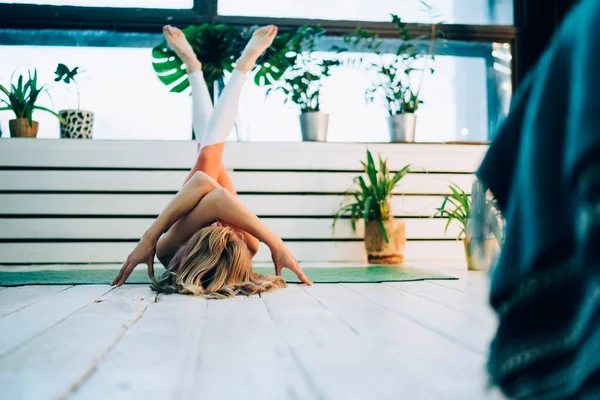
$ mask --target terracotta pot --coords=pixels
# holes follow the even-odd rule
[[[370,221],[365,224],[365,247],[367,254],[368,262],[372,264],[399,264],[403,263],[406,243],[405,221],[397,219],[390,219],[383,222],[389,241],[386,243],[382,233],[380,225],[378,221]]]
[[[473,255],[474,250],[473,245],[468,235],[463,241],[467,262],[468,270],[477,271],[483,271],[488,270],[492,263],[494,258],[497,244],[496,240],[494,238],[490,238],[486,240],[484,245],[485,249],[485,256],[483,260],[479,260]]]
[[[70,109],[68,110],[60,110],[59,115],[67,121],[67,125],[60,124],[60,138],[86,139],[92,139],[92,135],[94,118],[94,113],[90,111],[74,109]]]
[[[27,118],[17,118],[9,121],[9,126],[11,137],[16,138],[35,138],[37,135],[39,125],[37,121],[33,121],[31,126]]]

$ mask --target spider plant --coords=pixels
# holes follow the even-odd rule
[[[457,237],[457,240],[465,239],[469,234],[468,228],[471,217],[472,201],[470,196],[455,183],[451,182],[449,186],[452,195],[446,197],[434,216],[439,216],[448,219],[444,229],[446,233],[451,223],[455,221],[459,223],[461,229]],[[497,208],[495,199],[486,198],[485,203],[486,211],[493,217],[489,219],[490,229],[499,244],[502,242],[501,233],[501,227],[499,219],[499,213]]]
[[[349,216],[351,221],[352,229],[356,233],[357,222],[362,218],[365,224],[370,221],[377,221],[381,229],[384,238],[387,244],[389,239],[383,222],[392,218],[391,207],[391,201],[393,189],[395,188],[403,177],[407,175],[410,165],[407,165],[399,171],[395,173],[390,172],[387,165],[387,160],[382,159],[381,155],[378,155],[378,168],[375,163],[371,153],[367,148],[367,162],[360,161],[367,176],[368,183],[361,174],[354,179],[354,183],[357,187],[349,190],[346,194],[346,199],[335,214],[332,229],[334,232],[337,221],[344,216]]]
[[[40,110],[50,113],[59,119],[64,125],[66,121],[56,113],[48,108],[36,105],[38,99],[41,92],[45,90],[44,86],[38,87],[37,75],[37,71],[35,70],[32,78],[31,71],[28,71],[28,80],[24,83],[24,78],[21,74],[16,83],[10,82],[10,90],[0,84],[0,90],[6,97],[6,99],[0,99],[0,104],[4,103],[6,107],[0,107],[0,111],[13,111],[17,119],[26,118],[32,127],[33,121],[32,115],[34,110]]]

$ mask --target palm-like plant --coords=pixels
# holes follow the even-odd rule
[[[428,61],[434,59],[434,43],[439,34],[438,25],[442,23],[442,17],[437,9],[420,0],[424,11],[428,13],[432,22],[430,34],[418,37],[414,37],[409,31],[408,26],[398,15],[391,14],[391,21],[398,29],[399,44],[393,53],[383,53],[384,40],[364,28],[357,28],[352,36],[344,36],[344,42],[351,47],[375,54],[375,57],[354,59],[350,62],[359,64],[370,71],[374,71],[376,78],[365,93],[366,101],[370,103],[378,99],[382,101],[390,116],[401,114],[415,113],[423,102],[420,97],[423,80],[427,73],[434,73],[433,68],[428,67]],[[418,40],[425,40],[429,42],[426,54],[414,44]],[[414,86],[412,76],[416,72],[421,72],[418,84]],[[336,46],[335,50],[342,53],[350,49]],[[419,63],[423,59],[423,66]]]
[[[310,26],[306,25],[299,28],[290,41],[288,46],[291,54],[295,56],[295,61],[283,76],[281,80],[267,90],[267,96],[273,91],[281,91],[285,96],[285,103],[295,103],[299,108],[301,113],[310,112],[318,112],[321,108],[321,99],[322,79],[331,75],[331,68],[340,65],[340,61],[333,59],[317,59],[313,54],[315,47],[315,40],[325,34],[325,30],[319,26]],[[267,84],[274,83],[266,81]]]
[[[459,223],[461,229],[457,237],[458,240],[466,238],[469,234],[469,222],[472,215],[471,211],[472,207],[471,197],[455,183],[451,182],[449,186],[452,195],[446,197],[434,216],[439,216],[443,218],[447,218],[447,222],[445,226],[446,233],[451,223],[455,221]],[[494,235],[499,244],[502,242],[501,225],[499,219],[499,214],[495,199],[486,198],[485,203],[486,212],[492,217],[488,220],[490,230]]]
[[[35,69],[32,77],[31,71],[28,71],[28,80],[24,83],[24,77],[20,74],[16,86],[12,81],[9,90],[0,84],[0,90],[6,97],[6,99],[0,99],[0,103],[4,103],[6,107],[0,107],[0,111],[13,111],[17,119],[26,117],[31,127],[33,123],[33,111],[38,110],[45,111],[55,116],[64,124],[66,123],[63,118],[53,111],[47,108],[36,104],[40,94],[45,90],[44,86],[38,87],[37,76],[37,72]]]
[[[387,244],[389,240],[383,221],[388,220],[392,218],[391,207],[391,199],[393,190],[404,176],[409,172],[410,165],[407,165],[396,173],[391,173],[387,166],[387,160],[382,159],[381,155],[378,156],[379,169],[376,165],[371,152],[367,149],[367,162],[360,161],[368,178],[368,184],[362,175],[355,178],[354,183],[359,187],[349,190],[346,195],[350,202],[344,201],[335,215],[332,229],[334,230],[337,222],[342,216],[349,216],[350,218],[353,231],[356,232],[357,223],[361,218],[364,219],[365,224],[370,221],[378,221],[384,238]]]

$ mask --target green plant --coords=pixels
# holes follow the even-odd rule
[[[77,93],[77,109],[80,109],[80,94],[78,82],[75,78],[79,73],[80,75],[79,67],[74,67],[73,69],[69,69],[65,64],[59,63],[55,72],[56,76],[54,80],[56,82],[62,81],[66,84],[70,84],[71,82],[75,85]]]
[[[27,118],[31,127],[33,119],[32,115],[34,110],[39,110],[48,112],[58,118],[61,123],[66,124],[66,121],[56,113],[48,108],[36,105],[40,94],[45,90],[44,86],[38,87],[37,76],[37,71],[35,70],[32,78],[31,71],[28,71],[28,79],[24,84],[24,77],[20,74],[16,85],[11,81],[9,90],[0,84],[0,90],[6,97],[6,99],[0,99],[0,103],[6,104],[6,107],[0,107],[0,111],[4,111],[9,110],[14,112],[17,118]]]
[[[341,63],[337,60],[324,58],[319,59],[313,55],[315,48],[315,39],[323,35],[326,31],[319,26],[301,26],[289,42],[289,51],[294,55],[295,63],[289,68],[280,81],[267,90],[267,96],[274,91],[281,91],[285,96],[285,103],[295,103],[299,108],[301,113],[321,110],[321,99],[322,79],[331,75],[331,69]]]
[[[233,70],[235,61],[240,55],[256,27],[240,32],[231,26],[222,24],[216,25],[204,24],[199,26],[189,26],[182,30],[198,58],[203,64],[203,73],[208,86],[212,87],[213,83],[223,78],[224,72]],[[153,67],[158,77],[162,83],[170,87],[171,92],[179,93],[189,87],[185,66],[182,61],[168,45],[165,41],[152,49]],[[288,57],[288,43],[293,35],[290,34],[281,34],[276,37],[273,43],[257,61],[258,66],[255,78],[256,83],[266,80],[276,80],[280,78],[288,67],[294,63],[294,56]]]
[[[380,154],[378,158],[379,169],[376,165],[371,153],[367,148],[367,162],[360,161],[368,179],[368,184],[362,175],[356,177],[353,181],[356,187],[349,190],[346,194],[346,199],[335,214],[332,229],[335,230],[335,226],[338,220],[344,216],[349,216],[351,221],[353,231],[356,232],[357,223],[361,218],[364,219],[365,224],[369,221],[377,221],[381,228],[385,241],[389,242],[386,230],[383,221],[388,220],[392,218],[391,209],[391,201],[393,189],[395,188],[403,177],[407,175],[410,165],[407,165],[396,173],[391,173],[387,166],[387,159],[383,160]]]
[[[384,52],[383,47],[385,42],[376,35],[362,28],[357,28],[353,36],[344,36],[344,42],[356,49],[373,53],[377,57],[360,57],[357,62],[364,66],[367,70],[375,72],[376,79],[365,94],[367,102],[371,103],[379,98],[385,104],[388,114],[392,116],[398,114],[415,113],[423,102],[420,97],[423,80],[427,72],[434,73],[434,69],[427,66],[429,61],[434,59],[433,46],[437,36],[437,26],[441,23],[439,14],[436,9],[421,0],[421,3],[432,19],[438,22],[432,23],[430,34],[420,37],[413,37],[407,26],[398,15],[391,14],[393,24],[397,27],[400,43],[393,53]],[[427,52],[423,52],[420,47],[416,46],[416,40],[428,40]],[[412,77],[413,72],[420,72],[420,80],[414,89]],[[348,48],[336,47],[337,52],[348,51]],[[422,66],[418,66],[422,59]]]
[[[439,216],[443,218],[447,218],[447,222],[445,226],[446,233],[452,221],[458,222],[461,229],[456,240],[464,239],[468,234],[468,228],[472,213],[472,204],[471,197],[455,183],[451,182],[449,186],[452,195],[446,197],[434,216]],[[494,198],[486,198],[485,203],[486,213],[492,217],[488,219],[489,229],[494,235],[499,244],[502,242],[501,233],[501,227],[499,219],[499,212]]]

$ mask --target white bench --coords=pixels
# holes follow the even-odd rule
[[[140,236],[180,187],[196,156],[196,144],[189,142],[45,140],[40,139],[1,139],[0,147],[0,264],[24,265],[47,264],[122,263]],[[402,181],[393,200],[393,215],[407,218],[407,260],[464,260],[462,243],[455,241],[457,229],[444,233],[445,219],[430,219],[448,191],[448,182],[452,181],[470,191],[474,171],[488,146],[479,145],[413,144],[271,143],[233,143],[228,144],[224,160],[242,200],[285,240],[299,260],[305,262],[362,262],[365,258],[361,231],[355,238],[347,220],[340,222],[333,241],[331,228],[332,217],[352,179],[361,169],[359,161],[364,160],[366,147],[389,158],[389,169],[396,170],[411,163],[413,172]],[[257,256],[257,261],[269,261],[268,249],[263,247]]]

